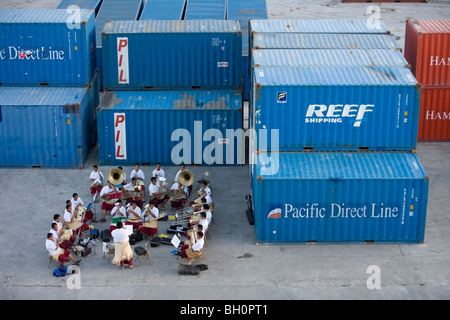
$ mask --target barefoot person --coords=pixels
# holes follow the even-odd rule
[[[130,246],[129,241],[129,235],[131,234],[128,230],[123,228],[122,222],[117,222],[116,229],[111,232],[111,236],[112,236],[114,240],[115,254],[114,258],[112,262],[115,266],[116,265],[120,264],[122,271],[124,268],[124,263],[127,263],[132,270],[133,266],[132,261],[133,252]]]

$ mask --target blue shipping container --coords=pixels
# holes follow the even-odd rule
[[[95,10],[95,15],[97,15],[103,0],[62,0],[56,9],[67,9],[71,6],[76,6],[81,9],[86,9]]]
[[[417,155],[409,153],[376,152],[372,153],[327,152],[289,153],[269,154],[270,161],[259,162],[254,166],[252,190],[256,238],[259,243],[343,242],[363,242],[367,241],[407,243],[418,243],[424,240],[429,181]]]
[[[102,40],[102,31],[107,20],[115,21],[120,20],[137,20],[142,10],[143,0],[103,0],[102,5],[95,20],[96,25],[97,63],[97,67],[99,71],[99,84],[101,89],[104,89],[103,82],[103,67]]]
[[[103,65],[104,87],[109,90],[172,89],[190,89],[194,88],[211,89],[237,89],[242,87],[241,72],[241,59],[242,35],[238,21],[211,20],[170,21],[166,20],[146,20],[144,21],[124,21],[108,22],[103,29]]]
[[[226,19],[226,3],[225,5],[226,0],[188,0],[187,4],[186,9],[184,20],[214,19],[222,20]]]
[[[333,33],[323,34],[301,33],[263,33],[259,34],[255,34],[253,38],[253,48],[262,49],[397,49],[399,47],[395,40],[393,35],[389,34],[337,34]]]
[[[0,166],[15,167],[29,167],[33,166],[48,167],[83,167],[90,151],[95,136],[91,130],[96,127],[93,122],[95,97],[99,93],[94,92],[95,85],[90,88],[74,87],[0,87]]]
[[[242,128],[242,95],[240,91],[229,91],[225,90],[211,91],[195,90],[177,91],[111,91],[105,92],[97,115],[99,160],[101,165],[132,165],[136,162],[152,164],[159,162],[165,165],[174,165],[182,162],[190,164],[217,164],[232,165],[243,164],[243,154],[241,146]]]
[[[258,135],[267,132],[267,141],[260,139],[258,149],[273,151],[301,151],[305,149],[324,150],[412,150],[416,145],[418,128],[420,87],[408,68],[390,67],[373,67],[361,66],[351,67],[329,66],[313,66],[311,67],[262,67],[254,68],[254,86],[252,100],[252,115],[251,124]]]
[[[96,68],[95,18],[93,10],[80,10],[79,21],[74,20],[74,14],[64,9],[45,9],[21,10],[13,9],[9,10],[0,10],[0,85],[5,86],[36,86],[40,85],[59,86],[85,86],[90,84],[93,80]]]
[[[167,0],[163,1],[157,0],[147,0],[147,1],[139,19],[140,20],[182,20],[185,7],[187,0]]]

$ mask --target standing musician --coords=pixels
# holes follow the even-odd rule
[[[161,163],[157,163],[155,168],[152,173],[152,177],[159,178],[157,177],[161,177],[165,178],[165,172],[161,167]]]
[[[142,225],[141,221],[142,221],[141,213],[142,213],[140,208],[137,205],[135,201],[132,201],[131,205],[127,206],[127,220],[125,224],[127,225],[131,225],[133,226],[133,230],[139,229]]]
[[[151,182],[149,186],[149,191],[150,201],[151,203],[152,201],[157,209],[161,203],[161,209],[165,211],[165,205],[169,198],[165,192],[166,191],[159,191],[159,184],[157,184],[157,180],[155,177],[151,177]]]
[[[115,204],[114,208],[111,210],[111,214],[112,218],[122,218],[122,217],[126,218],[127,216],[126,208],[123,206],[122,201],[120,198]],[[115,230],[117,226],[117,222],[111,222],[110,230],[110,234],[113,230]]]
[[[149,236],[149,237],[153,237],[158,231],[158,226],[157,222],[159,217],[159,212],[158,208],[156,208],[153,202],[151,202],[145,206],[145,210],[143,212],[142,217],[144,222],[143,226],[139,229],[139,231]]]
[[[94,201],[97,201],[98,195],[100,193],[103,186],[103,181],[104,177],[102,173],[98,170],[98,166],[94,164],[93,169],[93,170],[90,174],[89,179],[91,184],[90,187],[90,192],[93,197],[97,192],[97,194],[95,197]]]
[[[109,181],[108,180],[107,186],[103,187],[100,193],[100,196],[103,200],[101,207],[102,211],[102,218],[99,222],[106,222],[106,213],[107,211],[111,211],[114,207],[116,200],[113,196],[113,194],[118,192],[117,188]]]
[[[114,230],[110,233],[114,240],[115,254],[112,264],[116,265],[120,264],[122,271],[124,268],[124,263],[127,263],[132,270],[133,266],[132,261],[133,256],[133,252],[130,246],[129,241],[130,231],[124,228],[122,223],[118,221],[117,225],[117,229]]]
[[[143,172],[140,168],[140,166],[138,162],[137,164],[136,162],[135,167],[132,171],[131,170],[130,179],[135,178],[137,179],[137,183],[141,186],[141,196],[145,201],[145,183],[144,185],[145,176]]]
[[[140,189],[137,188],[143,188],[137,184],[137,179],[133,176],[130,183],[123,186],[121,189],[126,200],[126,205],[130,204],[133,200],[137,202],[136,203],[141,210],[142,210],[143,206],[143,201],[141,195]]]
[[[76,210],[82,209],[86,209],[84,208],[84,204],[80,197],[79,197],[77,193],[73,193],[73,196],[71,200],[70,200],[72,207],[72,212],[76,212]],[[93,218],[93,213],[91,209],[89,209],[84,213],[84,217],[83,222],[88,222],[86,221],[92,220],[92,223],[97,223],[98,221]]]

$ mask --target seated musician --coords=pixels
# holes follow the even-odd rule
[[[172,184],[171,189],[171,194],[174,195],[171,200],[171,204],[173,208],[179,209],[184,206],[186,200],[188,196],[188,188],[177,181]]]
[[[176,175],[174,179],[174,182],[179,182],[179,175],[182,171],[186,170],[186,168],[184,164],[182,164],[180,165],[180,169],[176,174]],[[191,185],[188,187],[187,188],[188,192],[186,194],[187,198],[188,197],[192,190],[193,186]]]
[[[118,200],[117,200],[114,207],[111,211],[112,221],[117,219],[113,219],[115,218],[122,218],[120,217],[126,218],[127,216],[126,208],[123,205],[123,203],[121,199],[120,199]],[[114,230],[116,229],[117,222],[111,222],[110,231],[110,233]]]
[[[131,205],[127,207],[127,220],[125,224],[127,225],[131,225],[133,226],[133,230],[139,229],[142,225],[141,209],[138,207],[135,201],[132,201]]]
[[[61,239],[62,238],[59,238],[55,239],[53,233],[48,233],[47,236],[46,245],[45,243],[46,248],[53,260],[58,261],[59,261],[61,267],[65,265],[64,264],[68,259],[72,261],[75,265],[77,265],[82,261],[80,260],[76,260],[73,256],[68,249],[64,249],[60,247]]]
[[[124,197],[126,200],[126,205],[130,204],[134,200],[140,209],[142,210],[143,206],[143,202],[140,190],[137,188],[141,188],[137,183],[137,179],[133,176],[130,183],[123,186],[121,189],[123,191]]]
[[[120,166],[116,167],[121,170],[123,173],[123,178],[124,176],[122,183],[122,185],[126,185],[127,184],[126,180],[127,182],[127,176],[125,172],[124,172],[122,167]]]
[[[59,229],[58,223],[54,222],[51,224],[51,228],[49,232],[53,234],[55,239],[61,238],[61,240],[60,245],[59,243],[60,248],[67,249],[72,248],[75,238],[69,234],[67,235],[70,237],[63,238],[63,237],[65,230]],[[68,230],[65,231],[68,232]],[[63,234],[60,233],[63,232]]]
[[[165,205],[169,198],[165,192],[166,191],[159,191],[159,185],[157,184],[157,180],[155,177],[151,177],[151,182],[149,186],[149,191],[150,201],[154,204],[156,208],[159,208],[160,203],[161,205],[161,209],[165,211]]]
[[[79,215],[75,212],[74,214],[72,211],[72,205],[67,203],[64,215],[64,220],[65,222],[71,230],[75,231],[76,234],[81,236],[81,233],[86,230],[89,230],[89,226],[79,218],[78,219]]]
[[[153,202],[150,202],[149,204],[145,206],[145,210],[143,212],[142,216],[144,223],[142,227],[140,227],[139,231],[145,234],[150,237],[152,237],[157,234],[158,230],[157,225],[154,221],[158,221],[159,216],[159,212],[158,208],[156,208]],[[152,220],[153,221],[153,225],[151,224]]]
[[[157,163],[155,168],[152,173],[152,177],[159,178],[157,177],[161,177],[165,178],[165,172],[161,167],[161,163]]]
[[[116,229],[112,231],[111,235],[114,239],[115,255],[113,261],[112,259],[112,264],[116,265],[120,264],[122,271],[124,268],[124,263],[127,263],[132,270],[133,266],[132,261],[133,256],[133,252],[129,243],[129,237],[131,232],[124,228],[122,223],[118,221]]]
[[[207,215],[206,211],[202,211],[201,213],[200,211],[200,219],[201,220],[193,222],[191,220],[190,223],[196,230],[196,225],[202,225],[202,229],[204,234],[208,231],[209,225],[209,223],[207,219]]]
[[[135,178],[137,179],[137,183],[141,186],[141,196],[144,201],[145,199],[145,186],[144,182],[145,178],[144,172],[140,169],[140,165],[137,163],[136,162],[135,167],[131,172],[130,177],[130,179]]]
[[[78,195],[77,193],[73,193],[73,196],[71,200],[72,210],[72,212],[77,212],[74,210],[77,210],[82,208],[86,209],[84,208],[84,204],[82,200]],[[90,209],[86,211],[85,210],[83,222],[88,222],[86,221],[92,220],[92,224],[93,223],[99,222],[93,218],[94,215],[91,209]]]
[[[99,222],[106,222],[106,213],[107,211],[111,211],[114,207],[116,200],[117,199],[112,199],[110,198],[113,193],[117,193],[118,191],[117,189],[112,183],[108,181],[107,186],[103,187],[101,191],[100,196],[103,200],[101,207],[102,211],[102,218]]]
[[[102,189],[103,185],[103,180],[104,178],[102,173],[98,170],[98,166],[94,164],[93,169],[93,170],[90,174],[89,179],[91,184],[90,185],[90,192],[93,197],[97,192],[97,194],[95,197],[94,201],[97,201],[98,196],[100,193]],[[97,186],[93,184],[95,181],[99,181],[99,183]]]
[[[204,234],[202,231],[198,231],[197,233],[196,231],[196,236],[195,243],[192,245],[190,241],[187,249],[180,251],[180,256],[183,258],[187,259],[189,265],[191,265],[193,261],[194,258],[199,256],[201,254],[204,244]]]

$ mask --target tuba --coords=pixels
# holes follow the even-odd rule
[[[117,187],[120,187],[123,181],[125,176],[123,171],[117,168],[113,168],[115,169],[111,169],[108,174],[108,181],[112,184]]]
[[[194,176],[192,172],[188,170],[185,170],[181,171],[178,177],[178,182],[184,186],[188,187],[192,185],[194,181]]]

